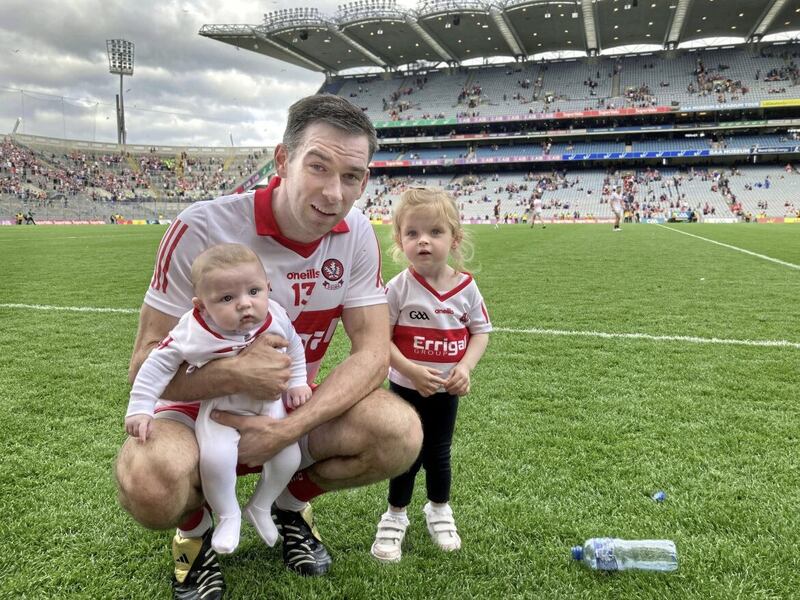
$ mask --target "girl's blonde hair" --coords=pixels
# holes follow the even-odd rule
[[[463,270],[466,263],[471,260],[473,253],[473,246],[469,232],[462,227],[458,209],[455,201],[450,194],[439,188],[421,187],[409,188],[402,193],[393,214],[393,232],[395,243],[393,254],[394,260],[399,262],[405,259],[402,249],[401,238],[402,222],[409,212],[419,209],[431,210],[449,226],[454,239],[459,244],[450,250],[449,259],[451,266],[458,271]]]

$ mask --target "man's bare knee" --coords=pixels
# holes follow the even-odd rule
[[[359,486],[383,480],[405,472],[418,456],[422,441],[422,430],[419,418],[413,407],[397,396],[384,389],[377,389],[340,417],[317,428],[309,433],[309,451],[317,461],[312,468],[315,481],[326,489],[339,489]]]
[[[193,432],[182,424],[172,421],[156,421],[152,437],[144,444],[130,437],[120,450],[115,467],[119,502],[139,524],[152,529],[166,529],[178,524],[186,512],[200,505],[202,497],[199,491],[198,452]]]
[[[380,467],[387,477],[393,477],[404,473],[413,463],[419,455],[423,437],[420,419],[415,409],[409,404],[397,396],[389,392],[385,392],[386,398],[381,400],[384,405],[384,418],[376,423],[375,436],[375,447],[378,448],[377,458]]]

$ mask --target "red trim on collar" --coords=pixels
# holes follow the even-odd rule
[[[254,217],[257,235],[273,237],[278,243],[307,259],[316,250],[323,238],[318,239],[308,243],[299,242],[289,239],[282,234],[274,216],[272,205],[272,193],[281,183],[281,177],[273,176],[270,180],[268,187],[256,190],[254,197]],[[344,218],[332,228],[331,233],[348,233],[350,230]]]
[[[253,333],[252,339],[254,339],[268,328],[271,324],[273,319],[272,315],[269,311],[264,322],[254,334]]]
[[[195,307],[193,311],[193,315],[197,322],[206,330],[214,336],[219,339],[225,339],[224,337],[210,328],[210,327],[203,318],[198,308]]]
[[[271,202],[272,198],[272,192],[281,184],[281,179],[277,176],[273,176],[269,181],[268,187],[256,190],[254,197],[254,217],[257,234],[267,236],[280,235],[280,231],[274,219]]]
[[[414,270],[413,267],[409,267],[409,271],[414,278],[426,289],[440,301],[445,301],[465,288],[473,279],[471,273],[463,272],[461,273],[467,276],[465,280],[460,283],[453,289],[445,293],[441,293],[436,290],[428,283],[426,279]]]

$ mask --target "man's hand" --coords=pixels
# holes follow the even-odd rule
[[[286,431],[285,422],[268,416],[249,416],[237,415],[227,412],[215,410],[210,414],[213,420],[223,425],[231,427],[239,431],[240,437],[238,448],[238,462],[251,467],[262,465],[268,461],[284,448],[295,441],[286,437]]]
[[[432,368],[417,366],[413,371],[410,378],[419,394],[423,397],[428,397],[436,393],[439,389],[445,385],[445,380],[441,378],[441,372]]]
[[[284,353],[280,352],[275,348],[285,348],[288,344],[287,340],[279,336],[271,334],[265,334],[258,337],[251,345],[240,352],[237,356],[232,358],[235,364],[236,391],[257,400],[273,401],[287,388],[290,375],[291,359]]]

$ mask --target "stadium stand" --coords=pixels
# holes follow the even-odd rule
[[[788,166],[665,169],[553,171],[519,172],[484,175],[427,176],[423,175],[392,177],[380,176],[371,181],[358,205],[373,219],[389,218],[392,206],[402,192],[410,186],[426,185],[446,189],[456,197],[465,220],[491,220],[494,205],[499,199],[501,220],[508,222],[521,219],[526,212],[530,195],[536,188],[542,191],[544,217],[557,220],[588,219],[609,219],[612,215],[608,200],[613,187],[622,186],[633,218],[645,219],[661,216],[667,219],[672,213],[693,209],[701,220],[705,217],[800,217],[800,169]]]
[[[171,218],[191,202],[215,197],[228,192],[240,181],[253,172],[271,155],[271,151],[261,148],[229,149],[209,149],[166,147],[129,148],[122,154],[115,145],[92,144],[105,147],[103,152],[86,149],[87,143],[30,136],[8,137],[0,144],[0,205],[3,215],[32,211],[60,220],[87,218],[109,220],[111,215],[121,215],[128,219],[146,219]]]
[[[361,2],[340,6],[335,20],[298,8],[266,14],[263,27],[207,25],[199,32],[203,36],[327,74],[319,92],[335,93],[356,103],[375,122],[382,145],[371,163],[372,180],[358,205],[375,219],[387,218],[398,195],[409,185],[433,185],[449,189],[458,199],[465,220],[488,220],[498,211],[502,221],[521,219],[533,194],[542,194],[545,217],[556,220],[609,219],[608,197],[613,186],[622,186],[630,219],[644,220],[693,213],[702,218],[796,217],[799,204],[800,135],[800,42],[762,42],[763,35],[800,30],[800,12],[785,2],[730,0],[731,11],[716,11],[714,22],[707,22],[699,0],[684,0],[680,3],[550,2],[515,0],[491,6],[468,0],[429,0],[410,13],[390,2]],[[52,212],[107,215],[114,210],[147,219],[170,218],[187,203],[258,184],[267,170],[269,153],[263,149],[118,149],[97,150],[61,139],[44,143],[18,137],[5,140],[0,151],[0,208],[5,216],[30,205]],[[736,30],[744,43],[702,48],[681,47],[681,43],[729,35]],[[650,44],[662,39],[661,49],[637,53],[603,54],[620,44]],[[539,51],[583,53],[581,57],[542,58]],[[345,74],[347,69],[379,66],[382,72]],[[477,63],[494,56],[512,59],[502,64]],[[297,37],[295,16],[307,35]],[[259,35],[276,41],[263,45]]]
[[[478,67],[462,67],[405,77],[362,76],[346,80],[338,93],[359,105],[375,120],[404,120],[466,116],[491,116],[630,107],[671,106],[686,108],[715,105],[722,108],[735,103],[800,97],[800,44],[764,48],[756,55],[751,47],[700,50],[633,56],[596,58],[591,62],[584,59]]]

